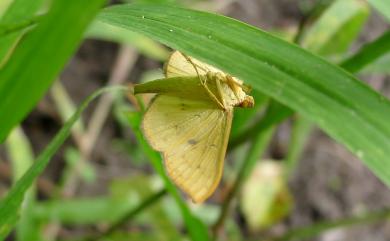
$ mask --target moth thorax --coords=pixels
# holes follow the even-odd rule
[[[223,73],[217,72],[208,71],[206,74],[207,78],[208,79],[213,80],[217,80],[223,82],[224,82],[225,76]]]

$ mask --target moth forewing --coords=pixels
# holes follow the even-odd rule
[[[224,161],[228,144],[230,133],[233,117],[233,110],[232,108],[224,111],[226,117],[225,122],[223,134],[223,141],[221,147],[219,156],[217,162],[218,166],[217,169],[217,173],[216,177],[208,191],[202,195],[199,195],[198,199],[194,199],[195,203],[200,203],[202,202],[212,195],[217,187],[221,179],[223,171]]]
[[[170,56],[164,66],[164,73],[166,77],[187,76],[196,76],[198,71],[199,75],[204,75],[208,72],[218,73],[218,72],[222,73],[224,72],[214,67],[189,56],[187,56],[182,53],[178,51],[174,51]],[[197,68],[197,71],[194,69]],[[190,60],[189,62],[188,57]]]
[[[216,108],[210,108],[210,103],[203,101],[197,101],[173,96],[159,95],[154,100],[145,114],[142,126],[144,134],[153,148],[158,151],[162,152],[164,159],[167,172],[171,179],[197,203],[201,202],[211,195],[219,183],[222,173],[224,158],[226,151],[232,118],[232,108],[227,111]]]

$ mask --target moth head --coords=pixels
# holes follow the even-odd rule
[[[250,108],[254,107],[254,98],[251,96],[248,95],[244,97],[246,98],[240,103],[239,103],[238,107],[246,108]]]

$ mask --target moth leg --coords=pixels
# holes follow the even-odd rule
[[[195,64],[191,59],[191,58],[186,55],[182,53],[181,53],[191,65],[193,65],[201,84],[205,89],[207,93],[211,98],[211,99],[215,101],[217,105],[223,109],[225,109],[224,105],[212,92],[207,86],[207,82],[208,74],[206,77],[199,74],[198,68],[200,68],[204,70],[205,69]],[[222,97],[221,100],[223,100]],[[217,80],[216,82],[218,82]]]
[[[215,76],[216,85],[218,94],[223,103],[222,103],[224,107],[226,106],[225,99],[223,97],[223,93],[221,83],[223,81],[222,78],[217,75],[218,76]]]
[[[220,100],[224,101],[223,100],[223,99],[219,89],[218,88],[219,81],[217,80],[216,79],[218,94],[219,94],[221,98],[219,100],[218,97],[208,88],[207,84],[208,76],[198,76],[200,80],[201,85],[203,86],[208,94],[221,109],[225,109],[225,106],[223,102],[222,104]],[[204,78],[203,80],[201,79]]]

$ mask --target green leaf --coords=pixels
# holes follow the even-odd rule
[[[390,126],[387,122],[390,118],[390,101],[342,69],[296,46],[276,38],[260,30],[232,19],[208,13],[160,5],[118,5],[104,10],[98,15],[101,21],[142,33],[171,47],[215,66],[245,81],[254,88],[258,90],[295,110],[314,122],[332,137],[342,143],[360,158],[381,180],[390,186]]]
[[[7,148],[7,152],[10,159],[12,161],[13,177],[15,183],[25,172],[32,164],[34,159],[34,156],[31,145],[27,137],[21,128],[17,127],[18,128],[14,128],[9,137],[5,143]]]
[[[70,133],[70,129],[80,116],[83,111],[91,101],[101,94],[107,91],[118,90],[128,90],[123,87],[109,87],[98,90],[86,99],[68,121],[64,125],[55,137],[45,149],[37,158],[34,163],[22,177],[17,182],[11,189],[5,198],[0,203],[0,240],[3,240],[8,233],[9,233],[18,217],[18,211],[23,200],[24,195],[35,179],[40,175],[47,165],[51,158],[69,135]]]
[[[364,67],[369,64],[375,61],[390,52],[390,30],[388,30],[379,37],[373,41],[364,45],[357,53],[342,62],[340,66],[352,72],[356,72]],[[390,71],[390,65],[388,64],[384,66],[383,65],[383,69],[387,69],[387,71]]]
[[[309,49],[315,53],[319,52],[326,56],[330,53],[336,53],[343,54],[345,52],[355,39],[356,35],[362,30],[363,24],[367,18],[368,9],[366,4],[363,3],[358,0],[351,0],[345,1],[343,0],[333,1],[331,7],[327,8],[318,21],[314,23],[310,31],[311,35],[305,40],[308,41],[315,39],[319,40],[317,45],[308,45]],[[304,118],[297,116],[294,120],[290,142],[286,157],[285,157],[288,169],[287,175],[291,175],[296,167],[298,160],[313,126],[311,122]],[[352,67],[347,65],[345,69],[354,73],[359,70],[363,66],[356,66],[356,68],[350,68]],[[325,41],[321,39],[326,36],[328,36]],[[344,10],[348,8],[348,12]]]
[[[116,200],[110,197],[97,197],[93,198],[84,198],[64,200],[56,200],[39,202],[33,210],[33,214],[37,220],[54,220],[63,224],[82,225],[91,225],[100,222],[113,222],[122,216],[122,214],[136,205],[133,201],[123,202],[123,200]]]
[[[11,133],[5,142],[7,150],[8,156],[12,163],[13,176],[13,180],[16,184],[16,182],[28,169],[33,163],[34,157],[31,145],[27,137],[21,128],[18,127],[13,129]],[[17,225],[15,234],[16,236],[16,240],[20,240],[35,239],[39,236],[38,233],[37,224],[34,219],[33,215],[31,213],[35,205],[35,201],[36,191],[33,185],[26,193],[23,203],[20,216],[21,217]]]
[[[337,0],[329,7],[305,34],[305,41],[303,42],[303,46],[308,49],[319,54],[327,56],[333,54],[339,54],[344,52],[349,46],[352,41],[356,38],[369,14],[369,8],[365,2],[358,0]]]
[[[82,33],[105,0],[84,1],[72,0],[52,1],[54,2],[48,13],[32,31],[27,35],[16,48],[10,58],[3,67],[0,72],[0,95],[3,99],[0,103],[0,142],[3,141],[10,130],[15,124],[21,121],[43,95],[76,49],[82,37]]]
[[[14,0],[4,0],[0,2],[0,20],[1,18],[6,10],[7,10],[10,5],[13,1]]]
[[[22,20],[26,20],[34,15],[39,8],[42,4],[43,0],[29,1],[31,0],[13,0],[8,7],[6,12],[4,14],[0,19],[1,24],[10,24]],[[7,56],[17,44],[24,32],[25,31],[18,31],[0,38],[0,46],[2,46],[0,49],[0,67],[6,60]]]
[[[368,0],[369,3],[379,12],[390,22],[390,2],[386,0]]]
[[[381,74],[385,74],[390,75],[390,53],[387,54],[381,57],[371,64],[364,68],[362,72],[366,73]]]
[[[299,116],[294,118],[294,120],[290,136],[290,142],[287,153],[285,157],[286,165],[286,176],[289,177],[293,175],[295,170],[298,165],[298,161],[307,143],[310,134],[313,127],[312,123],[306,119]]]
[[[64,123],[75,111],[76,107],[64,86],[62,85],[61,81],[57,80],[59,81],[54,82],[50,90],[51,98],[52,98],[56,108]],[[75,124],[72,129],[72,134],[74,135],[75,139],[77,138],[81,138],[80,135],[85,131],[85,127],[83,124],[82,118],[80,118]]]
[[[167,60],[169,53],[167,49],[157,43],[146,37],[137,33],[125,30],[121,28],[98,21],[94,21],[86,33],[86,37],[90,38],[94,38],[103,40],[112,41],[133,46],[137,49],[142,53],[151,58],[158,60]]]

